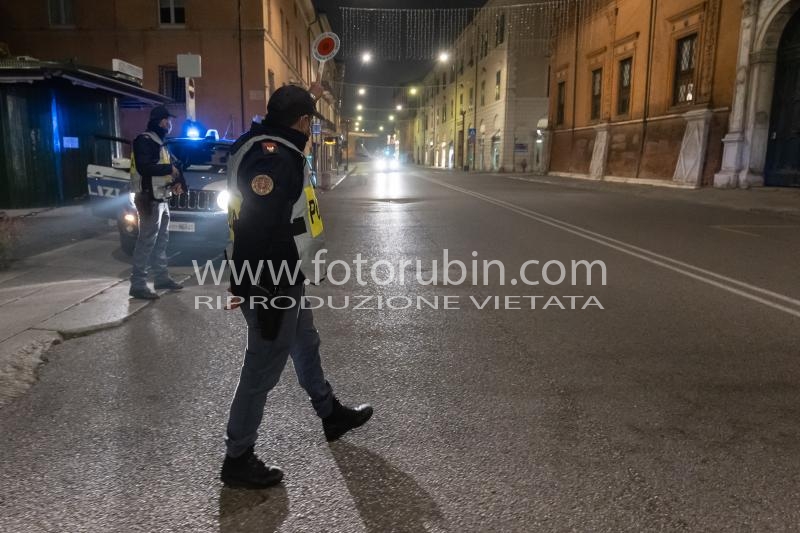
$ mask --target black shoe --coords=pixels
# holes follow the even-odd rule
[[[129,291],[129,296],[136,299],[151,300],[159,299],[159,295],[151,290],[146,286],[142,288],[137,288],[131,287]]]
[[[361,426],[367,422],[371,417],[373,413],[373,408],[366,403],[354,408],[343,406],[335,397],[333,400],[333,411],[329,416],[322,419],[323,427],[326,439],[329,442],[335,441],[350,430]]]
[[[184,288],[184,286],[170,278],[165,279],[167,280],[157,280],[154,284],[154,288],[157,290],[166,290],[175,291],[180,290]]]
[[[282,469],[271,465],[267,466],[256,456],[251,446],[242,456],[235,458],[226,455],[220,474],[221,481],[226,485],[233,488],[261,489],[276,485],[282,481],[284,475]]]

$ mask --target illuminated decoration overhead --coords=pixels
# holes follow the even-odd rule
[[[373,58],[391,61],[436,59],[441,51],[451,48],[458,40],[470,44],[479,42],[478,37],[487,33],[493,45],[497,34],[498,23],[502,22],[505,41],[512,42],[521,53],[539,54],[549,51],[555,35],[573,25],[576,18],[585,19],[603,5],[608,4],[608,0],[522,0],[509,5],[493,5],[482,8],[422,9],[341,7],[343,34],[343,55],[350,57],[359,57],[365,48],[370,48]],[[459,39],[466,30],[475,35]]]

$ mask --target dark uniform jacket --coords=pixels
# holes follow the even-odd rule
[[[272,264],[276,275],[284,262],[290,273],[294,274],[299,257],[290,220],[294,204],[303,192],[305,156],[275,141],[255,143],[242,160],[237,177],[237,184],[242,200],[238,220],[234,221],[234,243],[232,260],[238,272],[247,260],[254,274],[260,261],[264,261],[261,282],[262,286],[285,286],[302,283],[305,279],[300,272],[293,283],[286,271],[277,280],[271,277],[268,262]],[[306,135],[293,129],[266,123],[253,123],[249,132],[239,138],[230,151],[235,154],[252,136],[267,135],[284,139],[303,151],[308,140]],[[231,289],[234,295],[247,296],[250,282],[246,274],[239,286],[231,278]],[[259,176],[268,176],[272,183],[272,190],[266,194],[258,194],[254,191],[253,180],[257,178],[262,183],[267,180]]]
[[[150,200],[154,199],[152,195],[152,176],[164,176],[172,174],[172,163],[168,164],[160,164],[160,157],[161,146],[145,134],[141,134],[134,140],[132,149],[137,172],[142,176],[142,188],[144,193]],[[147,131],[155,133],[163,141],[167,131],[149,122]],[[187,186],[183,176],[175,180],[183,185],[184,192],[187,192]]]

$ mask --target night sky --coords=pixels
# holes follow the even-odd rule
[[[428,61],[414,61],[392,62],[375,59],[368,65],[362,65],[359,58],[347,58],[345,62],[345,82],[349,84],[371,86],[383,86],[402,85],[419,80],[434,64],[433,58]],[[486,3],[486,0],[407,0],[402,2],[387,0],[344,0],[313,0],[317,9],[327,14],[334,31],[341,36],[343,32],[340,7],[415,9],[435,7],[440,8],[470,8],[479,7]],[[345,116],[354,115],[353,100],[360,102],[365,106],[365,111],[361,113],[365,118],[369,127],[382,123],[394,104],[391,100],[390,91],[371,90],[367,97],[357,98],[349,91],[345,91]]]

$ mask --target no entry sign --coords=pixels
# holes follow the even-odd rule
[[[334,32],[325,32],[317,37],[312,48],[312,55],[320,62],[325,62],[333,58],[338,53],[340,46],[340,39]]]

